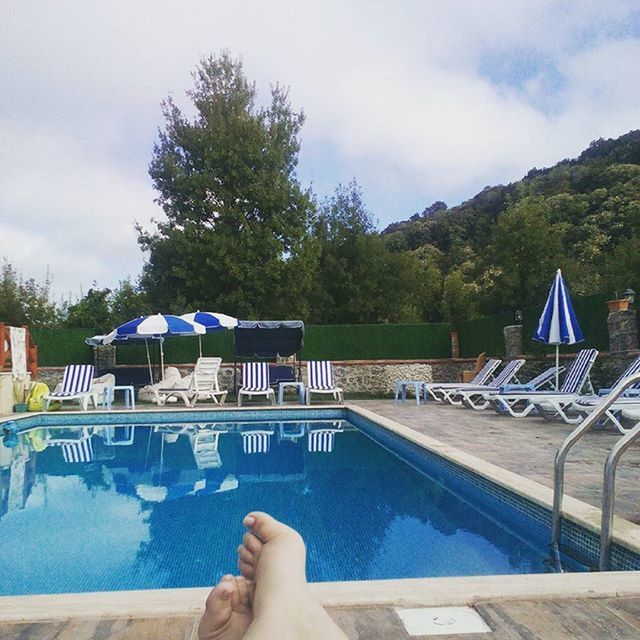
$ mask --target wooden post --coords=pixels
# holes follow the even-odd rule
[[[5,350],[6,336],[5,324],[0,322],[0,371],[3,371],[5,369],[6,363],[9,353],[9,349]]]

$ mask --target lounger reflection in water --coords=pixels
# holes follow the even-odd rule
[[[329,453],[333,452],[335,441],[335,433],[342,433],[341,421],[334,421],[331,428],[322,427],[318,428],[309,428],[307,435],[307,447],[308,451],[314,453],[318,452]]]
[[[73,437],[56,435],[56,431],[52,429],[49,430],[48,446],[60,446],[66,463],[85,463],[93,461],[92,432],[88,426],[74,429],[65,429],[66,434],[70,431],[75,432],[78,437]]]
[[[264,454],[268,453],[270,449],[271,437],[274,433],[272,431],[264,430],[254,430],[250,431],[242,431],[243,451],[246,454]]]

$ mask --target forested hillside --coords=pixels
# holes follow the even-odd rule
[[[532,169],[522,180],[509,185],[488,187],[470,200],[452,208],[439,201],[404,222],[394,223],[379,233],[356,178],[346,185],[337,185],[333,196],[321,200],[297,178],[297,165],[305,114],[291,104],[286,90],[275,84],[269,100],[258,100],[256,85],[246,78],[241,62],[227,52],[203,60],[193,75],[194,87],[187,92],[195,115],[184,114],[169,96],[163,103],[163,121],[148,170],[166,218],[138,230],[138,242],[146,257],[142,275],[123,279],[115,290],[93,286],[78,299],[52,303],[49,276],[43,284],[23,277],[6,260],[0,271],[0,320],[39,327],[62,325],[104,332],[133,317],[154,312],[182,313],[198,309],[218,311],[242,318],[299,318],[314,324],[420,323],[446,320],[456,325],[476,317],[542,306],[556,268],[562,268],[573,295],[602,294],[612,297],[629,287],[640,291],[640,131],[633,131],[615,140],[596,140],[576,159],[563,161],[548,169]]]
[[[470,200],[452,208],[439,201],[407,221],[390,224],[383,232],[387,245],[395,251],[413,253],[441,276],[443,289],[443,314],[453,320],[505,310],[527,307],[543,300],[555,269],[561,266],[574,295],[602,293],[612,296],[629,287],[640,289],[640,131],[632,131],[614,140],[596,140],[577,159],[565,160],[548,169],[533,169],[520,181],[504,186],[487,187]]]

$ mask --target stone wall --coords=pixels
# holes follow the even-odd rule
[[[401,379],[433,381],[460,381],[462,370],[474,369],[475,359],[430,360],[410,361],[403,360],[367,361],[334,361],[334,376],[336,384],[341,387],[348,393],[358,393],[378,395],[387,395],[392,393],[395,380]],[[62,380],[64,367],[45,367],[39,369],[39,380],[47,384],[52,389]],[[220,369],[219,378],[220,388],[233,389],[234,367],[233,363],[223,363]],[[177,367],[184,377],[193,371],[193,364],[188,365],[168,365]],[[302,373],[303,379],[306,383],[306,367],[303,362]],[[241,381],[240,365],[238,365],[237,382]],[[146,366],[140,365],[135,367],[146,370]]]
[[[474,369],[476,359],[448,359],[411,361],[399,360],[373,361],[334,361],[334,376],[337,385],[341,387],[349,394],[369,394],[381,396],[388,396],[392,393],[394,381],[401,379],[448,382],[461,380],[462,371]],[[608,387],[626,368],[636,356],[637,352],[627,353],[601,353],[593,368],[591,377],[595,388]],[[520,372],[519,379],[524,382],[555,363],[555,356],[550,354],[546,356],[526,357],[526,363]],[[63,367],[40,368],[38,379],[44,382],[52,389],[62,380]],[[226,389],[233,389],[234,366],[231,362],[221,366],[219,377],[220,387]],[[184,377],[194,369],[192,365],[170,365],[178,368]],[[562,354],[560,359],[561,365],[570,366],[574,354]],[[306,368],[303,363],[302,371],[303,379],[306,383]],[[237,379],[240,384],[240,365],[238,365]],[[146,365],[139,368],[146,369]]]

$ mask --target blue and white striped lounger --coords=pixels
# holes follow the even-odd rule
[[[256,396],[265,395],[272,405],[275,404],[275,392],[270,386],[270,380],[268,363],[264,362],[258,363],[256,362],[242,363],[242,369],[243,385],[238,392],[238,406],[242,406],[242,399],[245,395],[251,397]]]
[[[308,382],[306,390],[306,404],[311,404],[311,393],[331,394],[336,401],[344,402],[343,391],[340,387],[336,387],[334,383],[332,364],[330,361],[309,361],[307,364]]]
[[[87,411],[89,400],[92,399],[97,409],[96,399],[90,393],[93,379],[94,369],[94,365],[69,365],[65,367],[63,380],[61,389],[58,391],[51,392],[43,396],[43,410],[47,411],[49,406],[52,401],[78,401],[82,410]]]

